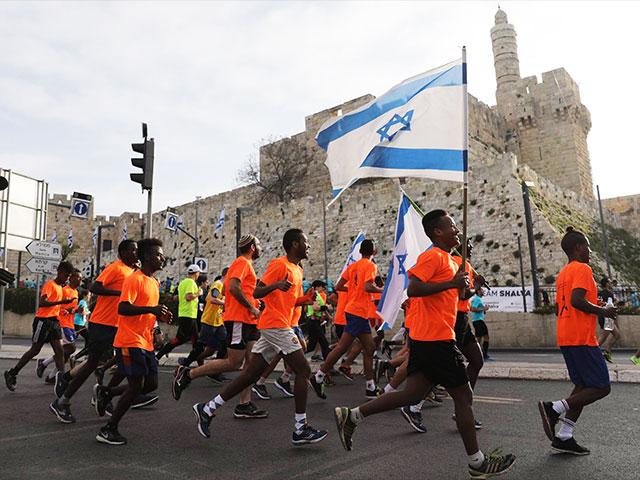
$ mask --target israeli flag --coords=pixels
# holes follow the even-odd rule
[[[52,233],[50,241],[53,243],[57,243],[57,233],[55,229]]]
[[[96,227],[93,232],[92,237],[93,248],[95,249],[97,245],[98,229],[98,227]]]
[[[361,178],[376,177],[419,177],[462,182],[466,180],[467,164],[466,85],[466,63],[459,59],[450,63],[408,79],[404,81],[373,101],[354,111],[326,122],[317,133],[316,141],[327,153],[326,165],[330,172],[334,199],[347,188]]]
[[[354,263],[362,258],[360,251],[360,247],[361,243],[365,240],[365,232],[360,231],[356,237],[352,245],[344,265],[340,273],[339,278],[343,275],[348,266]]]
[[[377,312],[384,321],[381,329],[390,329],[395,322],[403,302],[408,298],[406,291],[409,281],[408,270],[414,266],[420,254],[431,246],[431,242],[424,232],[422,225],[423,214],[404,192],[402,192],[397,218],[394,248],[382,296],[377,306]]]
[[[225,212],[224,208],[223,208],[220,213],[218,222],[216,224],[215,229],[215,233],[217,233],[223,228],[225,221]]]
[[[73,246],[73,234],[72,229],[70,229],[68,234],[67,241],[67,246],[70,248],[74,247]]]
[[[126,223],[124,223],[122,229],[122,239],[123,241],[127,239],[127,228]]]

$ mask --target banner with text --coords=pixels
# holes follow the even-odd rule
[[[491,287],[491,290],[484,289],[485,294],[483,298],[484,304],[489,307],[489,312],[493,311],[504,312],[524,312],[522,293],[522,287]],[[525,286],[525,296],[528,313],[533,310],[533,286]]]

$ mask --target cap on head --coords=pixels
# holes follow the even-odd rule
[[[201,273],[201,271],[200,267],[196,264],[191,264],[187,269],[187,273],[190,274]]]

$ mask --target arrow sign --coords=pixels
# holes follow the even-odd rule
[[[86,219],[88,218],[89,206],[89,202],[81,199],[73,198],[71,206],[71,216]]]
[[[176,231],[176,228],[178,224],[178,215],[175,214],[170,212],[166,212],[165,224],[165,228],[174,232]]]
[[[62,252],[60,244],[52,242],[48,242],[36,240],[32,240],[27,246],[26,249],[33,257],[46,259],[57,260],[61,260]]]
[[[31,273],[38,274],[52,274],[56,273],[59,262],[60,261],[52,259],[36,258],[32,258],[26,263],[26,267],[28,268]]]
[[[202,273],[207,273],[208,271],[208,261],[206,258],[200,257],[195,257],[194,259],[194,263],[199,267]]]

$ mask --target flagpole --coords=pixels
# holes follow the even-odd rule
[[[463,216],[462,249],[462,268],[464,272],[466,268],[466,262],[468,254],[467,250],[468,220],[468,102],[467,79],[467,71],[466,46],[462,46],[462,71],[463,79],[462,86],[464,99],[463,100],[463,146],[464,164],[463,203]]]

